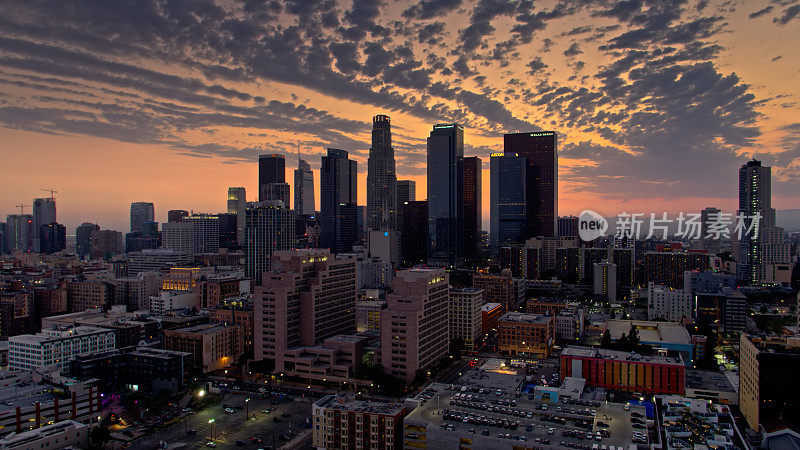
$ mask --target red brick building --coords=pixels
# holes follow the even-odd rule
[[[620,351],[580,347],[567,347],[561,354],[561,368],[560,377],[562,381],[566,377],[584,378],[588,386],[602,387],[609,390],[636,392],[644,394],[685,394],[685,364],[680,356],[675,357],[660,355],[646,356]]]

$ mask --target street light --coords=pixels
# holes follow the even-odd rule
[[[244,401],[247,409],[246,410],[246,420],[249,419],[249,404],[250,398],[246,398]]]
[[[206,393],[204,389],[200,389],[197,394],[198,396],[198,397],[202,398],[204,397]]]
[[[213,442],[214,438],[214,432],[213,434],[214,427],[213,429],[214,425],[215,419],[211,418],[213,419],[209,419],[208,423],[211,425],[211,439]]]

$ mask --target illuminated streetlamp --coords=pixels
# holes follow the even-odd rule
[[[211,418],[213,419],[209,419],[208,423],[211,425],[211,439],[213,442],[214,438],[214,432],[213,434],[214,429],[214,425],[215,419]]]

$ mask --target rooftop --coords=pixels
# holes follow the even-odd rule
[[[487,312],[491,311],[497,308],[503,306],[499,303],[487,303],[482,306],[482,311]]]
[[[610,319],[606,321],[606,329],[609,330],[612,340],[619,339],[623,333],[627,335],[634,326],[637,330],[640,342],[647,344],[653,343],[654,344],[664,343],[669,344],[682,344],[689,345],[691,341],[688,331],[681,325],[677,323],[646,321],[641,321]]]
[[[400,403],[389,403],[361,400],[355,400],[343,395],[328,395],[320,399],[314,403],[316,406],[335,409],[343,411],[347,411],[363,413],[389,415],[394,415],[402,412],[405,408],[404,404]]]
[[[552,320],[552,316],[545,315],[539,314],[535,314],[515,312],[508,312],[499,318],[499,322],[515,322],[537,324],[547,324]]]
[[[646,356],[633,352],[583,347],[575,347],[571,346],[564,349],[561,354],[563,356],[569,356],[581,358],[592,358],[624,362],[637,362],[667,365],[684,366],[684,362],[680,356],[676,357],[661,355]]]
[[[736,392],[729,379],[723,374],[714,371],[698,370],[687,370],[685,382],[686,388],[694,389],[698,389],[710,391],[729,392]]]

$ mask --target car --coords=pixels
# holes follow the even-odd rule
[[[215,448],[217,447],[217,444],[211,441],[210,441],[205,444],[206,447]]]
[[[231,414],[235,412],[234,410],[230,408],[226,408],[225,411],[226,413]]]
[[[554,428],[548,428],[547,432],[549,435],[553,435],[555,431]]]
[[[623,407],[624,410],[626,411],[630,411],[630,406],[629,404],[625,404]]]

